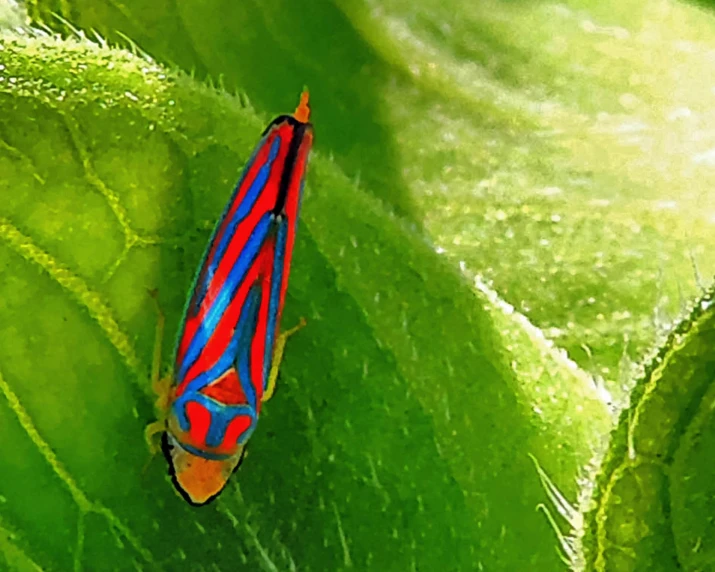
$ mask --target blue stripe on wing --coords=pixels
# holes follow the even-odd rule
[[[263,389],[265,392],[272,363],[274,342],[280,301],[280,296],[283,278],[286,245],[288,233],[288,222],[284,214],[276,219],[278,226],[272,272],[269,306],[266,329],[266,337],[263,374]]]
[[[271,228],[272,217],[271,213],[266,213],[260,220],[254,229],[216,297],[190,343],[181,365],[178,376],[179,381],[184,380],[189,370],[199,357],[203,349],[214,334],[220,320],[229,306],[244,279],[246,274],[258,255]],[[196,384],[193,380],[187,390],[192,390]]]
[[[253,208],[257,199],[263,191],[270,176],[272,166],[279,152],[281,144],[281,137],[277,134],[270,148],[269,155],[266,161],[261,167],[255,178],[230,221],[226,225],[215,251],[209,260],[208,258],[213,242],[221,227],[244,181],[254,162],[256,156],[263,145],[263,140],[259,143],[245,167],[240,180],[236,187],[215,228],[202,264],[198,282],[195,286],[196,292],[192,303],[193,313],[197,312],[208,290],[208,287],[239,224],[246,218]]]
[[[245,395],[248,403],[255,409],[257,406],[257,399],[255,387],[252,382],[251,367],[251,358],[252,342],[255,336],[258,323],[258,314],[262,299],[260,286],[254,285],[251,289],[246,299],[237,328],[240,333],[235,363],[238,373],[238,378]]]
[[[266,162],[260,169],[257,175],[238,208],[227,225],[219,243],[217,246],[215,254],[210,263],[210,274],[214,274],[240,222],[249,214],[258,198],[263,191],[270,174],[273,162],[277,156],[281,145],[281,139],[277,135],[272,144],[269,156]]]

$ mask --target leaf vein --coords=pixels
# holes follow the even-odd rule
[[[0,237],[14,250],[24,258],[40,266],[54,280],[74,297],[81,305],[85,307],[98,324],[110,342],[115,348],[137,380],[144,378],[142,371],[141,362],[133,345],[127,333],[122,330],[108,305],[103,301],[99,294],[91,290],[84,280],[76,275],[46,252],[33,243],[31,239],[23,234],[6,219],[0,216]]]
[[[11,145],[0,136],[0,149],[4,151],[12,158],[19,161],[26,166],[28,166],[32,172],[34,178],[43,185],[45,184],[44,178],[40,176],[34,163],[31,158],[24,153],[22,151]]]
[[[85,175],[86,180],[103,196],[125,234],[125,246],[129,247],[139,240],[137,233],[133,229],[126,209],[115,192],[107,186],[94,169],[90,153],[82,140],[82,136],[80,127],[76,120],[66,111],[58,110],[64,121],[69,133],[73,145],[79,156]]]
[[[14,532],[8,529],[0,519],[0,555],[5,555],[5,563],[9,568],[12,563],[18,564],[21,563],[25,566],[21,569],[30,570],[34,570],[41,572],[42,568],[20,547],[14,541],[16,536]]]
[[[81,489],[75,480],[61,462],[51,447],[43,438],[34,424],[30,415],[21,403],[18,397],[4,378],[0,372],[0,389],[23,429],[53,471],[65,485],[82,513],[85,514],[93,512],[103,516],[113,528],[125,537],[136,551],[148,562],[154,562],[151,553],[141,545],[137,539],[112,511],[97,501],[91,501]],[[82,547],[84,540],[84,530],[83,523],[78,524],[78,548]],[[75,560],[75,570],[79,561]],[[79,519],[84,519],[82,514]],[[80,556],[76,553],[75,558]]]

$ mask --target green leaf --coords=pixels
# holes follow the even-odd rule
[[[618,427],[614,432],[608,452],[598,472],[590,510],[587,515],[584,546],[587,569],[623,571],[653,570],[658,571],[711,569],[715,564],[713,513],[715,509],[715,473],[711,462],[714,446],[715,360],[712,349],[715,344],[715,308],[711,289],[696,303],[688,316],[683,319],[649,362],[632,394],[630,407],[623,411]]]
[[[576,498],[576,478],[611,424],[590,380],[485,285],[477,293],[431,247],[374,199],[355,187],[318,147],[312,160],[283,326],[290,327],[304,314],[309,326],[290,340],[276,395],[265,409],[245,463],[217,503],[198,510],[185,505],[169,484],[163,459],[148,462],[142,428],[153,418],[148,376],[156,314],[147,290],[157,286],[170,331],[175,331],[191,279],[211,229],[263,125],[240,101],[128,53],[100,48],[90,43],[0,36],[0,194],[0,419],[0,433],[9,444],[0,460],[0,540],[0,558],[17,570],[27,561],[44,569],[179,568],[340,570],[345,569],[456,569],[554,570],[560,566],[554,534],[536,507],[547,499],[529,456],[533,456],[569,498]],[[171,339],[163,350],[169,364]]]
[[[379,189],[379,196],[401,213],[419,220],[414,203],[396,165],[399,161],[398,150],[392,138],[390,122],[380,103],[380,87],[389,81],[392,72],[354,27],[341,8],[329,2],[307,7],[298,3],[272,2],[238,3],[228,0],[165,2],[59,1],[30,2],[30,15],[58,29],[71,31],[75,25],[91,34],[93,30],[112,41],[127,45],[126,37],[161,62],[178,66],[202,78],[208,78],[230,91],[246,93],[258,108],[273,113],[294,107],[294,93],[307,84],[314,108],[313,120],[321,125],[321,145],[332,152],[339,165],[366,184],[367,189]],[[60,14],[72,23],[67,27],[55,15]]]

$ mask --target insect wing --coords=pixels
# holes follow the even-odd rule
[[[203,397],[225,405],[249,408],[257,416],[268,375],[276,333],[285,297],[307,158],[312,141],[312,126],[283,115],[270,124],[256,148],[230,201],[215,230],[195,281],[193,293],[187,305],[176,357],[177,385],[175,395],[178,400],[185,394],[197,396],[200,407],[211,405]],[[212,424],[210,419],[204,433],[210,436]],[[180,419],[182,427],[188,425],[188,419]],[[226,434],[227,426],[217,432]]]

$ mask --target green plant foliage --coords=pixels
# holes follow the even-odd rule
[[[712,522],[715,474],[711,463],[715,430],[713,417],[715,366],[715,315],[712,289],[695,304],[689,316],[676,327],[666,342],[650,360],[632,394],[630,407],[624,410],[597,480],[592,509],[587,515],[584,545],[588,569],[622,571],[709,570],[715,563],[715,553],[712,548],[715,532]]]
[[[715,19],[706,12],[681,3],[570,0],[565,2],[446,2],[442,0],[344,0],[309,4],[261,1],[187,0],[175,3],[152,0],[32,0],[30,13],[58,29],[67,29],[52,14],[59,13],[89,34],[94,30],[117,42],[129,37],[156,58],[247,93],[258,109],[273,112],[290,107],[290,96],[306,82],[312,90],[324,148],[365,189],[423,228],[454,262],[462,261],[563,348],[582,368],[603,379],[617,401],[625,401],[629,380],[628,360],[637,361],[700,289],[693,261],[705,278],[715,273],[713,202],[712,82],[706,73],[715,44]]]
[[[305,315],[309,326],[290,340],[276,395],[266,407],[245,463],[217,502],[200,510],[189,507],[171,489],[163,459],[149,460],[142,429],[153,417],[148,377],[156,313],[146,290],[157,287],[170,332],[176,329],[185,296],[210,231],[264,123],[236,98],[128,53],[83,42],[1,36],[0,43],[0,425],[5,446],[0,461],[0,563],[9,569],[86,570],[144,569],[387,570],[563,570],[547,520],[535,508],[547,500],[529,454],[571,500],[577,497],[577,478],[610,427],[610,418],[589,379],[485,285],[476,291],[406,224],[353,184],[319,147],[312,160],[284,320],[286,328]],[[316,104],[316,130],[319,143],[322,130]],[[164,355],[169,364],[171,340],[166,340]]]
[[[398,150],[392,137],[390,122],[380,102],[380,87],[390,81],[391,69],[359,33],[339,6],[330,2],[304,4],[289,2],[235,2],[231,0],[195,0],[179,2],[132,1],[120,4],[94,0],[70,2],[29,2],[32,16],[58,29],[70,31],[76,26],[89,32],[95,31],[114,42],[126,43],[128,38],[161,62],[178,66],[203,78],[210,78],[232,92],[239,90],[248,94],[260,109],[274,111],[293,107],[293,94],[307,84],[310,88],[315,109],[314,120],[321,125],[321,145],[332,152],[339,165],[366,183],[368,189],[380,189],[379,195],[401,213],[413,215],[414,221],[419,219],[407,187],[395,166],[399,163]],[[69,26],[56,18],[58,14],[71,21]]]

